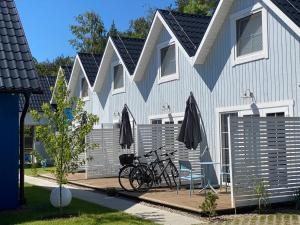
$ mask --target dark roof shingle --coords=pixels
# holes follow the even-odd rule
[[[52,96],[51,87],[54,87],[56,78],[55,76],[45,76],[39,75],[39,81],[43,94],[33,94],[30,99],[29,111],[31,110],[35,110],[39,112],[42,112],[42,105],[45,103],[50,103],[51,98]],[[22,112],[25,102],[24,96],[22,95],[20,95],[19,106],[19,111]]]
[[[207,16],[192,14],[180,13],[175,11],[165,10],[159,9],[158,11],[164,19],[179,41],[188,54],[190,56],[194,56],[207,29],[212,17],[211,16]]]
[[[63,71],[65,78],[66,83],[68,84],[71,76],[73,66],[72,68],[72,65],[65,65],[60,67],[64,70]]]
[[[284,13],[298,26],[300,27],[300,0],[272,0],[273,3]]]
[[[137,63],[139,59],[141,53],[146,39],[130,38],[121,37],[117,36],[119,37],[111,37],[124,63],[130,74],[133,74],[134,71]]]
[[[36,93],[40,92],[40,88],[37,73],[36,73],[33,61],[21,23],[15,4],[13,0],[1,0],[0,3],[0,92],[32,92]]]
[[[96,78],[101,61],[102,57],[102,55],[98,54],[82,53],[78,53],[78,55],[83,66],[90,83],[91,86],[93,86]]]

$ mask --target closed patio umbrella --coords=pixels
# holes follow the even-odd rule
[[[177,140],[184,143],[187,149],[196,149],[198,145],[202,140],[200,125],[200,121],[197,108],[197,103],[192,93],[191,94],[186,102],[186,106],[184,118]]]
[[[130,122],[129,115],[127,108],[126,109],[125,105],[122,111],[121,123],[120,128],[120,133],[119,142],[122,148],[130,148],[133,142],[133,138],[131,126]]]

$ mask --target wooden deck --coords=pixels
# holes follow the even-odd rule
[[[188,211],[199,213],[201,211],[199,207],[205,198],[205,193],[203,192],[199,194],[199,189],[196,189],[190,198],[189,189],[182,187],[177,196],[177,190],[171,190],[168,188],[155,188],[151,190],[146,193],[128,192],[122,190],[118,182],[118,178],[109,178],[89,179],[85,179],[85,173],[78,173],[69,175],[69,183],[77,185],[85,186],[90,188],[97,189],[102,191],[108,188],[116,188],[120,194],[130,197],[138,198],[140,200],[163,205],[174,208],[187,210]],[[231,199],[230,190],[226,193],[224,189],[218,193],[219,198],[217,201],[217,211],[223,211],[232,210],[231,203]],[[45,177],[54,179],[52,175],[42,175]]]

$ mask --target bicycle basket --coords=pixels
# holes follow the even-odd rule
[[[133,164],[134,158],[134,154],[123,154],[119,156],[119,160],[121,165],[123,166],[126,165]]]

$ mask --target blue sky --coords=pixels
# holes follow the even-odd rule
[[[100,15],[105,25],[108,30],[113,20],[114,20],[118,29],[122,31],[127,29],[129,25],[129,20],[145,15],[149,7],[153,7],[164,8],[172,3],[174,6],[174,0],[15,0],[32,53],[39,61],[50,60],[60,55],[71,56],[76,54],[75,50],[69,45],[68,40],[72,38],[69,27],[70,25],[75,23],[74,17],[89,10],[93,10]]]

